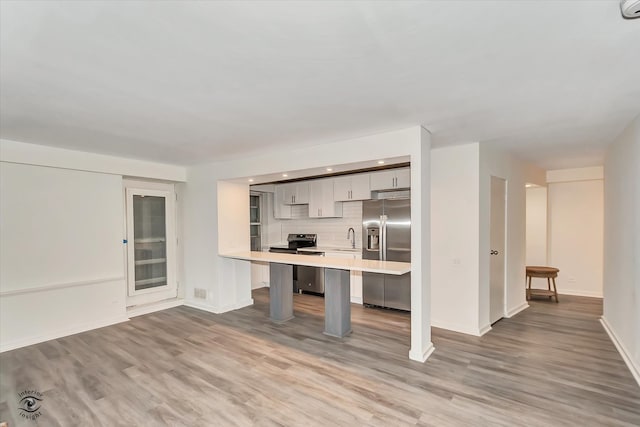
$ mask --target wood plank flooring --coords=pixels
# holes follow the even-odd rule
[[[268,320],[268,289],[254,291],[255,305],[220,316],[182,306],[139,317],[124,323],[0,354],[0,421],[8,421],[10,426],[156,426],[407,426],[640,426],[640,389],[599,323],[602,300],[561,295],[560,303],[533,300],[530,308],[511,319],[502,320],[484,337],[474,337],[433,328],[435,352],[425,364],[409,361],[409,314],[352,305],[353,334],[341,340],[323,335],[323,300],[315,296],[295,295],[295,320],[276,325]],[[38,421],[23,420],[18,409],[19,392],[36,389],[44,394]]]

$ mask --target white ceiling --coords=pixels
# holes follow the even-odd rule
[[[567,1],[297,2],[123,2],[1,1],[0,102],[1,138],[180,164],[230,158],[294,144],[316,144],[421,124],[433,132],[436,145],[478,141],[505,147],[547,169],[601,164],[603,149],[640,111],[640,53],[640,20],[622,20],[617,1]]]

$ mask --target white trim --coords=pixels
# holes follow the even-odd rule
[[[13,341],[0,343],[0,353],[35,344],[41,343],[47,341],[96,329],[105,327],[124,322],[130,320],[126,317],[115,317],[94,322],[90,322],[56,330],[43,335],[37,335],[16,340]]]
[[[60,148],[0,139],[0,160],[6,162],[84,171],[119,175],[182,182],[187,182],[186,167],[176,165],[138,160]]]
[[[581,181],[598,180],[604,180],[604,166],[596,166],[594,167],[588,167],[567,169],[551,170],[547,171],[546,176],[546,180],[548,184],[556,183]]]
[[[83,286],[88,286],[102,283],[125,280],[124,275],[119,277],[103,278],[99,279],[87,280],[75,282],[64,283],[43,285],[44,286],[32,287],[23,289],[19,289],[0,292],[0,297],[6,297],[25,294],[56,290],[67,288]]]
[[[409,358],[412,360],[423,363],[427,360],[434,351],[435,349],[433,343],[429,342],[429,346],[422,352],[416,352],[412,350],[409,353]]]
[[[184,306],[208,312],[215,314],[221,314],[221,312],[215,307],[211,305],[203,303],[196,302],[192,300],[185,300],[183,304]]]
[[[177,259],[176,255],[177,249],[177,234],[175,188],[173,183],[154,183],[124,179],[123,184],[125,199],[125,228],[126,238],[128,242],[126,246],[127,302],[127,306],[140,305],[177,298]],[[136,290],[135,272],[136,264],[135,260],[136,244],[141,243],[139,238],[137,243],[134,236],[134,222],[133,196],[146,196],[163,197],[165,201],[165,233],[166,263],[166,284],[141,290]],[[153,239],[143,239],[153,242]]]
[[[253,298],[249,298],[248,300],[237,302],[237,303],[221,307],[218,308],[220,313],[223,313],[243,308],[254,304],[254,302]]]
[[[615,333],[606,320],[603,315],[600,319],[600,322],[618,351],[629,369],[636,382],[640,385],[640,366],[636,366],[634,361],[631,356],[631,353],[627,351],[627,350],[622,343],[617,337]]]
[[[184,304],[184,299],[175,298],[152,303],[134,306],[127,308],[127,314],[130,318],[139,316],[180,306]]]
[[[492,329],[491,324],[487,324],[479,329],[478,332],[477,336],[482,336],[488,332]]]
[[[505,318],[510,318],[514,316],[524,310],[528,308],[529,308],[529,304],[526,301],[520,305],[510,310],[506,313]]]
[[[466,326],[454,323],[448,322],[442,322],[436,319],[431,319],[431,327],[433,327],[474,336],[480,336],[487,332],[487,331],[491,329],[490,325],[488,325],[488,330],[486,326],[483,330],[474,328],[470,328]]]
[[[603,294],[602,291],[598,292],[589,291],[581,290],[571,290],[561,289],[563,290],[558,292],[559,296],[565,295],[578,296],[588,297],[599,298],[603,298]]]
[[[221,307],[210,305],[205,303],[201,303],[193,300],[185,300],[183,305],[189,307],[198,309],[216,314],[222,314],[231,311],[243,308],[254,304],[253,298],[249,298],[251,299],[234,304]]]
[[[363,305],[363,301],[362,297],[357,297],[351,296],[350,301],[352,303],[356,304]]]

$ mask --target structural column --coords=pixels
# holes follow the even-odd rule
[[[325,268],[325,334],[337,337],[343,337],[351,333],[350,287],[350,271],[344,270]]]
[[[277,323],[285,322],[293,318],[293,265],[288,264],[270,263],[270,319]]]

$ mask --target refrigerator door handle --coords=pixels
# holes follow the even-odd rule
[[[379,259],[385,261],[387,257],[387,231],[386,222],[388,218],[387,215],[380,215],[380,232],[381,236],[380,255]]]

